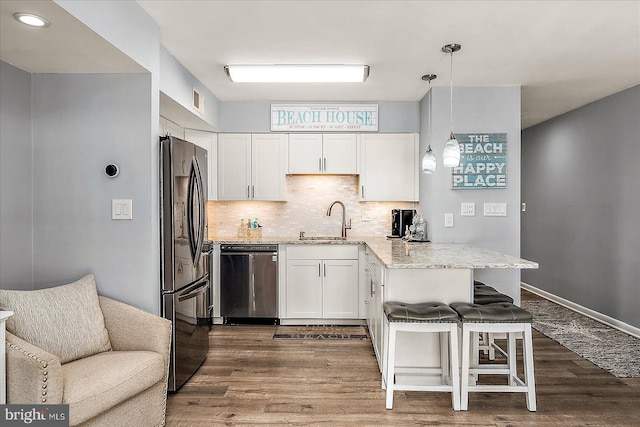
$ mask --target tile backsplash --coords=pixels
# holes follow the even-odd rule
[[[257,218],[262,226],[262,236],[267,237],[297,237],[300,231],[305,231],[308,236],[340,236],[341,228],[342,208],[338,205],[334,206],[330,217],[326,216],[327,210],[333,201],[339,200],[345,204],[347,222],[351,219],[352,229],[347,231],[348,236],[386,235],[390,233],[392,209],[418,209],[418,203],[406,202],[359,202],[359,192],[358,176],[328,175],[296,175],[286,177],[286,202],[246,201],[211,201],[207,203],[207,208],[210,238],[236,236],[241,219]]]

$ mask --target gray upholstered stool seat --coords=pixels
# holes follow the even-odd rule
[[[514,302],[513,298],[499,292],[474,292],[474,303],[482,305],[486,304],[499,303],[512,303]]]
[[[519,392],[526,393],[526,401],[527,407],[531,412],[536,410],[535,386],[531,327],[532,315],[525,310],[510,303],[494,303],[485,305],[470,303],[454,303],[450,305],[459,315],[462,325],[461,397],[461,409],[465,411],[468,407],[469,392]],[[507,333],[507,347],[506,352],[496,345],[495,350],[500,351],[506,358],[506,364],[490,363],[479,364],[477,333]],[[484,384],[469,384],[470,376],[476,379],[482,374],[508,374],[508,385]],[[524,376],[524,381],[518,377],[516,367],[516,336],[520,332],[523,338]]]
[[[400,302],[387,302],[382,305],[385,313],[384,322],[384,349],[385,353],[383,371],[383,383],[386,388],[386,409],[392,409],[394,390],[450,392],[452,397],[452,406],[454,410],[460,410],[460,387],[458,345],[458,314],[446,304],[435,302],[416,303],[412,304]],[[440,341],[440,366],[435,368],[411,368],[396,366],[396,354],[402,351],[416,351],[401,344],[398,350],[398,334],[403,332],[422,333],[437,333]],[[421,377],[418,382],[402,380],[408,376]],[[430,382],[437,375],[441,383],[435,385]]]
[[[383,306],[384,312],[390,322],[458,322],[458,314],[449,305],[437,302],[430,302],[410,304],[399,302],[386,302]]]
[[[486,323],[532,323],[532,317],[531,313],[509,302],[500,302],[490,304],[452,303],[451,306],[460,316],[461,322]]]

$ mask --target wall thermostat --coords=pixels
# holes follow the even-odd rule
[[[113,178],[117,176],[119,173],[119,167],[115,164],[108,164],[105,168],[105,174],[109,177]]]

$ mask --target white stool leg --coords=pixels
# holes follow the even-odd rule
[[[393,405],[393,395],[395,383],[394,373],[396,341],[396,327],[393,322],[389,322],[387,364],[386,387],[386,409],[392,409]]]
[[[487,334],[486,332],[487,339],[486,343],[488,346],[488,356],[491,361],[495,360],[495,350],[493,346],[495,340],[494,335],[493,333],[489,332]]]
[[[480,338],[481,342],[482,340],[482,345],[486,347],[488,342],[488,334],[489,333],[483,332],[479,334]],[[488,348],[485,348],[483,351],[483,352],[486,356],[489,352]]]
[[[452,388],[452,403],[454,411],[458,411],[461,409],[460,398],[460,378],[458,352],[458,327],[456,323],[451,323],[451,326],[449,336],[449,369]]]
[[[531,324],[526,324],[525,326],[523,340],[524,366],[525,382],[528,390],[526,394],[526,400],[528,411],[536,411],[536,404],[535,385],[533,352],[532,337]]]
[[[448,339],[450,339],[449,333],[439,332],[440,350],[441,375],[441,380],[442,384],[449,384],[449,371],[449,358],[448,354],[449,350],[449,344]]]
[[[460,395],[461,393],[460,406],[461,410],[468,410],[468,398],[469,376],[469,369],[470,359],[474,357],[470,352],[469,344],[472,337],[475,341],[478,337],[474,334],[470,334],[467,324],[462,323],[462,345],[461,376]],[[474,354],[477,355],[477,350]]]
[[[517,375],[516,366],[516,359],[517,361],[516,352],[516,332],[508,332],[508,338],[507,361],[509,369],[509,374],[508,385],[512,386],[516,385],[514,379]]]
[[[469,366],[473,367],[478,366],[480,362],[479,347],[479,339],[480,333],[476,331],[470,332],[471,340],[471,345],[472,359]],[[478,374],[473,374],[474,380],[477,381],[478,379]]]

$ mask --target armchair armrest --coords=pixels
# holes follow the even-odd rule
[[[27,342],[7,331],[6,336],[7,403],[14,404],[61,404],[63,396],[63,376],[61,364],[57,357]]]
[[[113,350],[120,351],[143,350],[156,352],[162,354],[167,364],[169,357],[172,325],[170,321],[134,307],[100,295],[99,300],[103,314],[106,328],[108,332]]]

